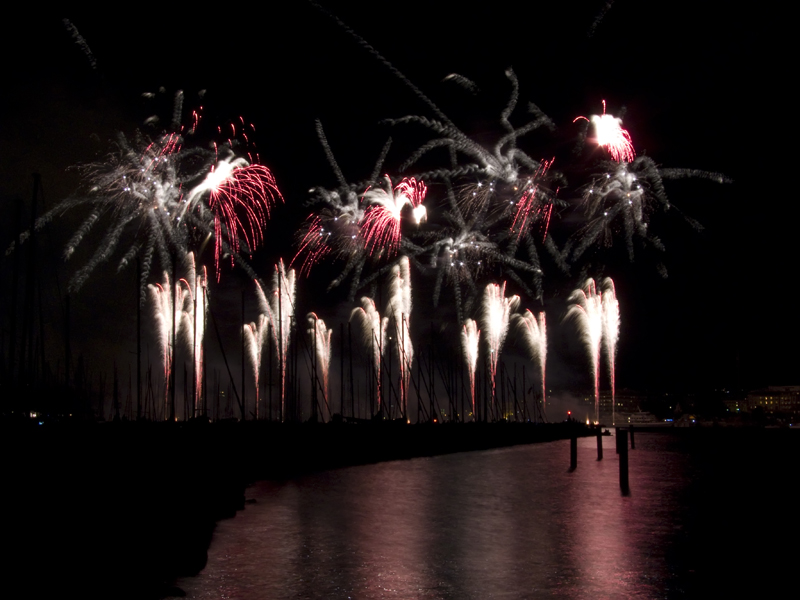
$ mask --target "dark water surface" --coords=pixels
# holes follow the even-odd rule
[[[789,440],[783,432],[735,433],[706,431],[687,433],[636,433],[636,449],[630,452],[630,495],[620,493],[614,438],[604,438],[605,459],[597,462],[595,438],[579,439],[579,468],[569,473],[569,441],[563,441],[392,462],[334,470],[283,482],[261,482],[249,488],[246,497],[255,500],[233,518],[218,523],[205,568],[198,576],[177,581],[189,598],[274,599],[303,598],[359,599],[676,598],[704,597],[750,590],[754,592],[779,589],[787,580],[785,569],[796,563],[797,554],[785,547],[794,519],[781,523],[773,508],[789,503],[797,510],[791,492],[797,480],[798,435]]]

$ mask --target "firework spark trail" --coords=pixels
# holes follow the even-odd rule
[[[173,354],[172,350],[173,300],[172,287],[170,283],[169,275],[165,272],[163,276],[163,283],[149,284],[148,289],[152,305],[154,328],[162,359],[165,385],[165,407],[168,401],[168,385],[172,364]]]
[[[194,414],[198,415],[202,409],[202,387],[204,364],[203,342],[206,324],[208,305],[208,280],[206,267],[202,265],[198,271],[196,266],[194,254],[190,252],[186,255],[185,260],[187,271],[187,277],[179,281],[186,288],[182,294],[181,322],[180,331],[185,343],[192,353],[194,376],[194,395],[193,402]]]
[[[470,393],[473,421],[477,419],[475,403],[475,379],[479,349],[480,332],[476,321],[472,319],[467,319],[462,326],[461,337],[461,341],[462,351],[468,374],[470,389]]]
[[[387,174],[383,180],[383,187],[368,188],[363,195],[363,203],[367,205],[361,225],[361,231],[365,246],[371,256],[384,252],[390,257],[397,253],[401,238],[401,222],[402,212],[405,206],[410,206],[414,220],[417,224],[426,219],[426,212],[423,203],[427,190],[424,183],[413,178],[406,178],[393,188],[391,180]]]
[[[611,390],[612,412],[612,424],[615,424],[615,366],[618,340],[620,333],[620,312],[614,284],[611,278],[606,278],[603,282],[602,298],[603,344],[607,361]]]
[[[589,121],[594,125],[597,143],[608,151],[614,161],[619,162],[633,162],[635,155],[633,146],[629,132],[621,127],[622,120],[606,113],[606,103],[603,99],[603,115],[592,115],[590,119],[582,116],[576,117],[573,122],[582,119]]]
[[[267,315],[260,314],[257,321],[245,324],[243,329],[245,352],[252,369],[255,393],[255,420],[259,419],[260,389],[259,381],[262,363],[264,345],[266,344],[269,333],[269,321]]]
[[[540,184],[555,160],[551,159],[550,161],[543,161],[535,174],[526,181],[523,193],[516,203],[517,208],[510,230],[516,233],[518,239],[529,230],[530,224],[539,217],[543,222],[544,237],[546,238],[553,205],[547,193],[542,194],[539,190]]]
[[[484,290],[482,321],[481,325],[488,353],[492,392],[492,409],[496,411],[496,376],[500,353],[507,334],[511,315],[519,306],[520,298],[516,295],[505,298],[505,281],[502,285],[488,284]]]
[[[599,421],[599,371],[600,351],[603,329],[603,321],[602,298],[597,292],[595,283],[593,279],[587,279],[582,289],[575,290],[569,297],[570,305],[564,319],[573,319],[577,326],[590,360],[591,373],[594,383],[595,413],[595,421]]]
[[[400,402],[404,417],[407,415],[407,398],[414,355],[409,326],[412,305],[409,257],[402,257],[391,269],[388,288],[389,298],[385,312],[386,316],[393,324],[394,340],[397,351],[400,368]]]
[[[321,385],[323,398],[329,418],[331,415],[329,396],[329,374],[331,358],[331,337],[332,331],[327,328],[325,322],[317,317],[316,313],[310,312],[307,316],[308,327],[307,332],[310,337],[311,343],[314,348],[317,378],[321,378],[321,382],[317,381],[311,383],[315,386]]]
[[[350,322],[355,321],[360,330],[362,343],[371,350],[373,366],[377,389],[377,403],[378,413],[381,409],[381,358],[383,351],[383,341],[386,337],[386,329],[388,325],[388,318],[381,318],[373,300],[367,297],[361,297],[361,306],[353,309],[350,315]]]
[[[282,258],[275,267],[268,309],[270,328],[278,355],[278,366],[281,378],[281,414],[284,418],[286,388],[286,373],[287,355],[295,306],[296,276],[294,269],[290,269],[287,273]]]
[[[527,309],[522,315],[514,315],[514,320],[518,325],[523,335],[523,341],[531,361],[538,365],[540,371],[542,387],[542,398],[543,406],[546,412],[546,389],[545,380],[547,349],[547,338],[545,312],[540,312],[537,316]]]

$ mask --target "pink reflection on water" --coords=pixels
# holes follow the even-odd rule
[[[509,599],[543,597],[576,598],[649,598],[662,596],[675,578],[666,556],[681,524],[675,504],[684,485],[681,475],[687,457],[649,446],[646,438],[637,437],[638,448],[630,453],[631,495],[623,497],[618,488],[618,462],[613,438],[605,438],[605,460],[596,462],[595,438],[579,439],[578,470],[569,473],[569,441],[362,466],[317,474],[284,483],[259,483],[247,491],[257,501],[233,518],[219,524],[210,548],[208,566],[199,576],[178,581],[190,598],[282,599],[297,598],[332,598]]]

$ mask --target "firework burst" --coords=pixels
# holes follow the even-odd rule
[[[363,195],[362,202],[367,205],[361,227],[361,234],[366,248],[370,255],[379,255],[383,253],[390,257],[397,253],[401,239],[401,220],[404,207],[410,207],[413,219],[417,225],[428,217],[423,203],[428,189],[424,183],[413,178],[406,178],[393,188],[391,180],[387,174],[383,179],[383,186],[369,188]]]
[[[604,147],[611,156],[613,160],[619,163],[624,162],[633,162],[635,155],[633,146],[629,132],[621,127],[622,120],[606,113],[606,103],[603,99],[603,115],[593,115],[588,119],[582,116],[577,117],[573,122],[582,119],[588,121],[594,126],[596,138],[595,139],[598,145]]]
[[[171,271],[171,255],[182,256],[195,245],[201,247],[208,238],[215,238],[217,268],[222,254],[226,253],[250,271],[239,253],[251,253],[263,240],[263,230],[275,203],[283,200],[273,175],[267,168],[254,162],[253,154],[247,153],[249,159],[234,156],[235,135],[247,138],[243,128],[234,128],[221,150],[215,143],[213,150],[190,146],[187,142],[196,131],[200,116],[195,112],[192,125],[188,129],[175,123],[173,130],[152,138],[139,132],[131,140],[119,133],[113,150],[104,160],[79,167],[85,183],[81,192],[64,200],[38,219],[34,227],[38,230],[73,208],[88,207],[88,214],[67,242],[64,252],[65,259],[69,259],[90,232],[105,225],[105,233],[86,263],[75,272],[68,283],[70,293],[80,289],[94,270],[113,256],[123,242],[131,244],[122,254],[117,267],[120,271],[137,257],[141,258],[141,291],[143,299],[154,257],[158,257],[162,270]],[[176,120],[180,117],[181,93],[176,96]]]

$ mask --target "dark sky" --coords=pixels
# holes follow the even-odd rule
[[[574,143],[573,118],[600,112],[603,98],[613,114],[625,107],[624,123],[637,149],[665,167],[687,167],[727,174],[735,183],[722,186],[700,179],[667,184],[670,201],[705,227],[695,232],[675,211],[652,218],[665,247],[666,280],[644,254],[633,264],[611,252],[603,273],[615,278],[622,314],[618,385],[645,388],[751,388],[771,384],[797,384],[799,319],[791,288],[797,257],[792,216],[791,123],[788,18],[764,3],[735,11],[728,2],[562,2],[546,4],[493,2],[474,9],[458,2],[382,2],[367,10],[346,2],[325,2],[326,6],[443,109],[468,134],[489,139],[499,134],[499,117],[510,90],[503,70],[513,67],[520,81],[520,102],[534,101],[559,127],[554,136],[533,136],[523,144],[532,156],[562,153]],[[124,18],[97,14],[41,15],[8,26],[1,42],[5,60],[0,127],[0,207],[4,249],[11,239],[17,197],[29,202],[32,171],[41,172],[48,207],[77,189],[80,174],[67,168],[105,155],[115,131],[131,133],[152,113],[169,120],[173,92],[184,89],[189,110],[202,89],[205,120],[224,123],[242,115],[257,126],[256,140],[263,162],[272,169],[287,201],[268,225],[266,246],[251,261],[265,278],[277,256],[290,257],[290,236],[304,215],[308,188],[336,184],[313,128],[319,118],[345,175],[354,181],[366,178],[387,136],[396,139],[385,169],[396,168],[424,131],[381,125],[381,119],[432,112],[396,75],[327,15],[307,4],[296,2],[270,8],[223,7],[176,16],[126,11]],[[101,366],[114,353],[127,366],[134,350],[135,305],[128,292],[136,285],[131,270],[116,276],[112,267],[99,270],[74,301],[77,348]],[[583,359],[565,327],[558,327],[567,293],[579,284],[577,275],[546,272],[544,299],[551,330],[551,384],[581,388]],[[61,309],[54,281],[62,287],[79,262],[62,264],[59,253],[78,216],[58,221],[45,239],[39,273],[52,354],[57,354]],[[341,318],[351,309],[339,292],[324,296],[332,267],[323,267],[299,288],[300,311],[315,310],[328,317]],[[226,272],[213,294],[234,348],[241,288],[251,289],[241,272]],[[454,71],[475,80],[482,92],[474,98],[441,82]],[[66,15],[91,49],[85,52],[61,20]],[[430,283],[416,282],[421,317]],[[166,89],[155,102],[142,100],[141,93]],[[0,276],[8,289],[11,265],[7,257]],[[8,294],[3,295],[3,328],[8,331]],[[526,298],[522,306],[539,310],[539,303]]]

